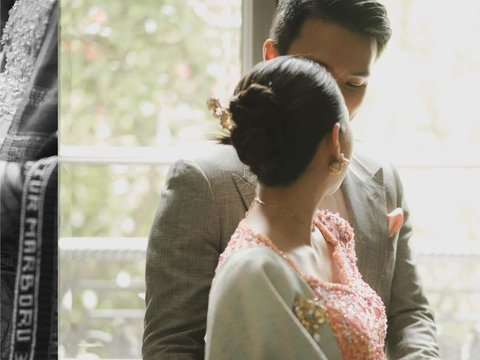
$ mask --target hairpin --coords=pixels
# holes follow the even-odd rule
[[[215,98],[210,98],[207,102],[208,109],[212,111],[213,115],[213,116],[219,120],[222,127],[223,128],[229,131],[230,131],[234,128],[234,124],[231,116],[231,112],[226,108],[225,108],[221,105],[219,100]]]

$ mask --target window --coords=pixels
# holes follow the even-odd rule
[[[205,140],[219,132],[220,126],[210,117],[205,101],[212,95],[225,98],[231,94],[241,72],[241,54],[242,9],[240,0],[149,0],[138,2],[126,1],[62,0],[61,5],[61,86],[60,186],[61,198],[59,309],[60,319],[59,356],[66,358],[141,358],[144,306],[144,274],[146,241],[158,203],[166,171],[172,161],[193,149],[198,152]]]
[[[162,0],[126,1],[62,0],[61,33],[61,120],[60,177],[61,181],[60,298],[60,354],[67,358],[140,358],[141,336],[143,332],[144,249],[168,166],[177,157],[200,151],[205,140],[220,131],[209,115],[204,103],[210,94],[228,99],[241,73],[261,59],[261,45],[268,31],[275,1],[231,0]],[[455,9],[450,2],[402,0],[385,0],[394,31],[392,39],[375,68],[365,104],[353,124],[356,140],[356,150],[368,153],[374,158],[385,158],[397,165],[404,184],[415,232],[412,243],[428,297],[436,313],[443,355],[447,359],[473,359],[475,346],[479,347],[480,291],[477,280],[480,274],[480,193],[477,189],[480,179],[480,127],[475,117],[480,75],[480,51],[472,39],[480,38],[480,28],[477,23],[480,2],[465,0]]]

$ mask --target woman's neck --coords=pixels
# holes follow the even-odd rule
[[[313,217],[319,202],[323,196],[315,196],[315,191],[301,183],[297,183],[288,187],[264,187],[260,185],[257,192],[257,198],[251,206],[246,219],[248,225],[255,231],[266,235],[283,251],[287,252],[298,246],[305,245],[310,245]]]
[[[302,191],[296,191],[291,188],[267,188],[259,186],[257,193],[257,197],[262,201],[268,204],[273,205],[293,215],[299,223],[309,224],[316,208],[317,203],[311,193],[307,194]]]

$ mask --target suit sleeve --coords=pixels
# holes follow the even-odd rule
[[[404,212],[404,223],[399,232],[397,244],[395,265],[392,283],[388,317],[387,346],[387,353],[390,359],[440,359],[434,319],[434,315],[423,292],[421,281],[412,257],[412,252],[409,244],[412,234],[412,228],[409,216],[409,211],[404,199],[403,190],[397,171],[392,168],[397,197],[393,207],[401,207]]]
[[[208,314],[206,344],[206,360],[220,360],[227,359],[231,360],[268,359],[284,360],[297,359],[327,359],[324,353],[314,341],[312,337],[303,327],[292,311],[293,301],[298,293],[302,294],[301,289],[295,289],[296,283],[295,279],[286,275],[286,271],[266,252],[259,252],[255,249],[249,249],[240,254],[235,254],[228,260],[215,279],[211,291]]]
[[[196,163],[189,161],[179,161],[170,168],[160,202],[149,237],[146,259],[146,312],[145,316],[142,353],[144,359],[204,359],[204,341],[208,296],[210,287],[220,252],[220,226],[212,189],[206,176]]]

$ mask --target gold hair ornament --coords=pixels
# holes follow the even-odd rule
[[[210,98],[207,102],[208,109],[212,111],[214,117],[220,121],[220,125],[225,129],[229,131],[233,130],[234,126],[230,110],[222,106],[217,98]]]

